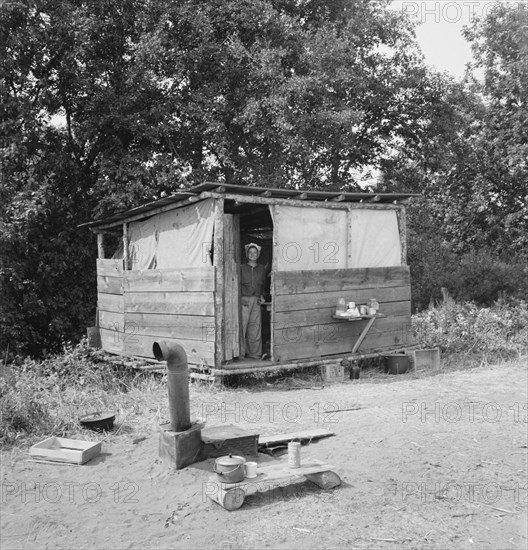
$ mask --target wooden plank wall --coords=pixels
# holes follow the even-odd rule
[[[347,301],[354,301],[358,304],[365,303],[373,296],[380,304],[380,312],[388,316],[376,320],[358,352],[365,353],[386,350],[397,346],[411,343],[410,330],[410,275],[408,266],[307,271],[276,272],[275,277],[273,336],[273,360],[283,361],[345,353],[350,352],[354,343],[367,321],[344,321],[332,319],[338,299],[342,297]]]
[[[240,240],[239,215],[224,214],[224,277],[225,281],[224,286],[224,314],[225,320],[224,329],[225,333],[224,338],[224,361],[229,360],[240,355],[240,298],[239,270],[240,254]]]
[[[97,266],[98,311],[98,322],[100,329],[101,341],[103,349],[109,352],[116,353],[124,353],[124,338],[125,338],[123,288],[123,269],[122,260],[106,259],[97,259]]]
[[[215,268],[210,266],[195,268],[126,271],[123,282],[124,296],[124,323],[126,330],[126,336],[124,342],[124,353],[135,356],[153,358],[152,344],[159,339],[174,340],[184,347],[187,354],[189,364],[214,366],[215,345],[214,298],[215,280]]]

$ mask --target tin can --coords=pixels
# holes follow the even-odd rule
[[[367,312],[368,310],[366,305],[363,305],[359,306],[359,313],[362,315],[367,315]]]
[[[288,466],[291,468],[299,468],[301,465],[301,442],[290,442],[288,445]]]

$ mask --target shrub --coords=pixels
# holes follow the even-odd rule
[[[473,251],[462,256],[455,266],[452,276],[446,286],[458,301],[471,301],[484,306],[490,306],[502,295],[506,294],[520,299],[526,296],[528,292],[528,270],[526,262],[513,261],[502,258],[490,250],[485,249],[477,251]]]
[[[471,302],[456,303],[453,299],[445,303],[428,309],[413,316],[412,321],[414,330],[419,343],[426,347],[440,347],[442,351],[446,353],[479,351],[487,353],[494,352],[522,355],[528,351],[528,309],[525,301],[509,304],[499,302],[491,307],[481,308]]]

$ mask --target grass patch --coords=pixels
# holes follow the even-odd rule
[[[93,440],[94,433],[81,427],[79,418],[95,412],[112,411],[116,417],[115,431],[96,438],[111,441],[121,437],[145,438],[156,432],[160,423],[168,421],[167,387],[165,374],[135,369],[133,361],[117,364],[101,351],[88,348],[86,340],[74,347],[66,346],[61,354],[51,356],[42,361],[18,358],[2,366],[0,376],[0,444],[7,446],[29,445],[51,435]],[[442,363],[440,371],[433,372],[419,371],[397,376],[385,374],[383,356],[360,361],[362,383],[393,383],[405,376],[410,379],[427,377],[443,373],[501,364],[512,359],[525,360],[528,350],[528,311],[524,301],[508,305],[501,303],[489,308],[478,308],[472,304],[448,302],[413,316],[413,324],[419,342],[425,347],[441,347]],[[227,399],[236,392],[286,391],[300,389],[317,389],[325,385],[319,373],[319,366],[305,369],[259,376],[247,375],[231,376],[226,387],[193,382],[191,389],[191,418],[201,418],[204,404]]]
[[[138,370],[109,362],[103,352],[89,348],[84,340],[77,347],[65,347],[63,353],[49,357],[42,361],[18,358],[2,368],[0,378],[0,444],[9,445],[33,442],[43,436],[53,436],[71,437],[76,434],[82,439],[86,439],[86,434],[79,422],[79,418],[88,414],[105,410],[114,412],[118,421],[134,415],[142,409],[138,397],[149,393],[149,387],[161,388],[163,375]]]

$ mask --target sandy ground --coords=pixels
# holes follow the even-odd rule
[[[229,513],[206,497],[212,459],[179,471],[170,470],[158,457],[157,421],[166,413],[166,397],[160,393],[150,396],[150,405],[130,413],[120,434],[104,438],[102,455],[83,466],[38,464],[28,460],[27,449],[13,450],[2,454],[2,492],[1,543],[2,549],[87,548],[223,548],[349,548],[514,549],[527,547],[527,361],[519,361],[499,366],[447,373],[420,379],[413,375],[401,375],[375,381],[364,378],[318,389],[278,390],[270,384],[267,391],[192,389],[193,417],[204,417],[208,425],[237,424],[264,435],[313,428],[327,428],[337,435],[302,447],[302,458],[312,457],[332,463],[343,482],[342,486],[327,492],[306,481],[247,497],[241,509]],[[356,407],[360,410],[333,412],[337,409]],[[261,454],[258,461],[278,460]]]

